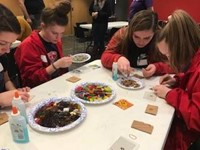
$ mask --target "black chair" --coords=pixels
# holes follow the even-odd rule
[[[84,50],[87,52],[89,46],[91,46],[92,38],[92,36],[90,35],[86,35],[84,31],[85,30],[80,27],[74,26],[74,34],[76,39],[74,41],[74,48],[78,48],[77,47],[79,48],[78,44],[84,44]]]
[[[22,86],[21,78],[20,73],[20,72],[17,65],[15,61],[14,55],[16,48],[12,49],[11,49],[10,53],[7,54],[8,60],[8,68],[7,72],[8,70],[8,74],[9,76],[11,81],[12,81],[16,88],[21,88]]]
[[[117,28],[113,27],[113,29],[112,27],[109,33],[109,41],[115,33],[116,32],[121,28]]]

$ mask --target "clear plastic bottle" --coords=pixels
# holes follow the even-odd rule
[[[27,121],[26,109],[24,101],[20,98],[22,97],[18,95],[20,94],[16,91],[13,98],[12,102],[12,106],[18,107],[17,108],[20,112],[20,113],[25,119],[27,123]]]
[[[12,109],[11,116],[9,118],[9,122],[12,135],[14,141],[18,143],[25,143],[29,142],[29,137],[27,127],[26,121],[24,117],[20,115],[20,113],[16,107],[13,107]]]
[[[114,81],[115,79],[115,82],[118,78],[118,70],[117,61],[115,59],[112,65],[112,77]]]

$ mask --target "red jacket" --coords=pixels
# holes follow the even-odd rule
[[[192,142],[194,142],[199,136],[200,138],[200,48],[193,58],[191,62],[191,64],[188,70],[184,73],[179,74],[175,76],[175,77],[177,81],[177,87],[173,89],[167,94],[166,99],[167,103],[174,107],[175,109],[175,114],[174,119],[167,141],[165,149],[169,150],[173,149],[174,150],[186,150]]]
[[[173,73],[173,72],[169,65],[162,62],[156,62],[152,59],[154,54],[155,53],[151,50],[154,49],[154,39],[151,40],[149,44],[148,44],[143,48],[138,48],[133,41],[129,41],[128,44],[128,50],[124,51],[125,52],[120,52],[120,44],[121,42],[124,38],[127,33],[127,27],[123,27],[116,32],[109,42],[106,48],[106,49],[102,55],[101,60],[103,66],[110,69],[112,68],[112,63],[113,65],[114,60],[118,60],[121,56],[125,56],[129,61],[131,65],[131,67],[139,68],[136,63],[139,55],[142,53],[146,55],[147,55],[147,62],[148,64],[153,63],[156,67],[156,74]],[[142,66],[145,67],[147,66]]]
[[[47,54],[46,50],[38,34],[38,31],[33,31],[29,37],[27,38],[20,44],[15,53],[15,59],[20,71],[23,86],[25,86],[34,87],[47,81],[51,80],[51,76],[47,74],[46,69],[50,64],[48,61],[44,61],[44,58]],[[57,43],[58,52],[61,58],[62,57],[63,57],[62,47],[62,43],[60,42]]]

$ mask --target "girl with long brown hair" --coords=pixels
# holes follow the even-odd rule
[[[174,77],[168,75],[164,75],[160,80],[160,85],[158,85],[153,88],[156,95],[160,97],[165,99],[167,103],[175,108],[175,113],[174,118],[168,138],[166,144],[165,149],[182,150],[187,150],[191,143],[192,143],[200,137],[200,78],[200,30],[197,23],[195,22],[189,14],[182,10],[176,10],[171,16],[168,23],[159,34],[157,38],[157,45],[160,52],[168,57],[170,65],[177,73]]]

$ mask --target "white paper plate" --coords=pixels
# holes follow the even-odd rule
[[[80,101],[76,100],[75,100],[71,98],[63,97],[65,98],[51,98],[43,101],[38,104],[32,108],[30,112],[29,112],[27,116],[29,125],[34,129],[41,132],[53,133],[65,131],[73,128],[79,124],[86,118],[87,112],[86,108],[85,107]],[[42,126],[35,122],[34,117],[37,111],[43,106],[52,102],[59,102],[61,101],[67,101],[72,102],[78,104],[81,108],[81,114],[79,118],[73,122],[67,125],[62,127],[50,128]]]
[[[121,87],[126,89],[135,90],[140,89],[144,87],[144,82],[141,80],[137,78],[133,77],[122,77],[117,80],[117,84]],[[138,84],[140,85],[138,87],[130,86],[126,86],[121,83],[126,80],[132,80],[136,81],[137,85]]]
[[[89,54],[85,53],[78,53],[80,54],[76,54],[72,56],[72,62],[75,63],[83,63],[89,60],[90,60],[91,56]]]
[[[103,104],[108,102],[114,99],[116,95],[116,92],[115,91],[111,86],[104,83],[98,82],[84,82],[82,83],[77,85],[71,90],[71,94],[72,98],[74,98],[81,101],[82,103],[93,104]],[[109,97],[102,100],[95,99],[92,101],[86,100],[79,97],[77,95],[75,92],[75,89],[81,86],[81,87],[85,87],[86,85],[90,84],[105,86],[108,86],[112,91],[111,95]]]

